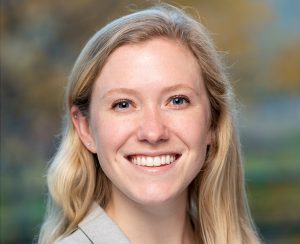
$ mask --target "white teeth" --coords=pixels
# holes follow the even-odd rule
[[[147,160],[146,159],[145,157],[143,157],[141,158],[142,160],[141,160],[141,164],[140,165],[146,165]],[[140,158],[140,157],[139,157]]]
[[[170,160],[170,155],[167,155],[166,158],[165,162],[167,163],[165,164],[169,164]]]
[[[162,164],[161,163],[160,157],[156,156],[158,157],[155,157],[153,162],[154,166],[158,166]]]
[[[175,155],[163,155],[159,156],[152,157],[148,156],[134,156],[130,157],[130,161],[135,164],[137,165],[146,166],[159,166],[167,164],[173,163],[176,159]]]
[[[147,157],[146,160],[146,165],[149,166],[153,166],[153,158],[151,157]]]

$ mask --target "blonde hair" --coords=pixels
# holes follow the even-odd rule
[[[87,150],[80,140],[71,121],[70,112],[71,105],[76,105],[85,116],[89,117],[89,104],[94,81],[100,72],[110,54],[117,48],[123,45],[138,43],[160,37],[168,38],[179,41],[191,51],[200,65],[210,103],[212,119],[211,126],[213,133],[212,142],[208,149],[204,167],[188,188],[189,214],[194,230],[195,239],[200,243],[259,243],[249,212],[245,192],[239,140],[235,126],[235,115],[234,98],[230,84],[226,76],[218,54],[208,33],[201,24],[178,8],[164,4],[156,6],[122,17],[110,23],[96,33],[87,43],[77,60],[71,73],[66,93],[66,109],[64,130],[60,146],[49,168],[48,175],[49,198],[47,215],[39,237],[39,243],[51,243],[71,233],[86,214],[92,202],[96,201],[100,206],[105,207],[110,197],[110,181],[103,172],[96,157]]]

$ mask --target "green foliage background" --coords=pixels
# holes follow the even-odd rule
[[[296,0],[194,0],[178,1],[170,2],[183,6],[188,6],[187,11],[194,15],[198,13],[201,20],[211,32],[219,50],[223,51],[240,106],[239,120],[245,163],[248,194],[251,208],[255,221],[262,236],[266,243],[300,243],[300,95],[300,18],[300,2]],[[58,0],[1,0],[1,168],[0,237],[1,243],[30,243],[38,233],[45,209],[46,195],[45,175],[48,162],[54,153],[59,141],[61,123],[63,92],[72,65],[84,44],[92,34],[109,21],[134,9],[143,8],[156,1],[85,0],[62,1]]]

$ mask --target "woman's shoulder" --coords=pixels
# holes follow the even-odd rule
[[[72,233],[68,236],[58,241],[57,240],[57,244],[73,244],[77,243],[88,244],[94,243],[79,229],[78,229]]]
[[[85,243],[105,244],[112,243],[129,244],[130,242],[123,232],[121,230],[105,212],[98,204],[94,203],[88,213],[85,217],[79,224],[77,230],[76,230],[68,236],[64,238],[57,243],[62,244],[71,244],[80,243],[87,244]]]

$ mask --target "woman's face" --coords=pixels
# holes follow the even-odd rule
[[[159,38],[139,44],[126,45],[117,49],[111,54],[96,81],[93,90],[90,107],[90,116],[86,140],[90,140],[90,150],[98,155],[99,161],[103,170],[112,183],[114,193],[128,200],[145,205],[161,204],[184,195],[188,185],[200,171],[205,159],[207,145],[210,143],[210,109],[207,95],[200,68],[191,52],[177,41]]]

